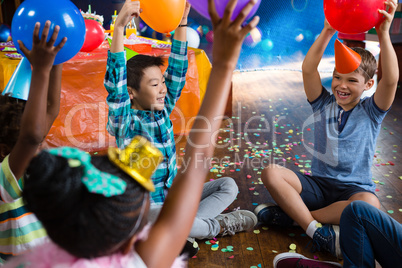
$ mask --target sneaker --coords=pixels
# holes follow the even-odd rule
[[[239,210],[228,213],[219,215],[215,218],[220,224],[223,229],[222,236],[229,234],[229,235],[233,235],[238,232],[244,231],[254,227],[258,222],[257,218],[251,211],[245,210]]]
[[[257,215],[258,221],[265,224],[270,225],[288,227],[290,227],[294,225],[294,223],[293,219],[288,216],[278,205],[271,203],[267,203],[265,204],[261,204],[256,207],[254,211],[255,215]]]
[[[185,259],[189,259],[193,257],[197,254],[199,250],[198,243],[196,242],[194,238],[192,238],[188,237],[185,245],[180,254],[181,257],[182,255]]]
[[[342,256],[339,240],[339,226],[337,225],[326,224],[316,230],[313,236],[313,244],[314,242],[313,251],[314,251],[323,249],[330,252],[331,254],[340,259]]]
[[[322,261],[310,259],[300,254],[296,253],[281,253],[275,257],[273,262],[274,264],[274,268],[329,268],[333,268],[342,267],[341,264],[334,262]]]

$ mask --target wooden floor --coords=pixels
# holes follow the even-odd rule
[[[232,176],[240,187],[238,197],[228,209],[247,209],[252,211],[258,204],[270,201],[270,196],[260,180],[261,168],[271,163],[278,163],[295,171],[310,170],[311,156],[306,149],[312,136],[309,126],[302,126],[311,113],[311,109],[303,92],[301,71],[272,70],[266,71],[235,73],[233,80],[234,84],[233,95],[233,117],[226,120],[222,125],[215,156],[222,161],[215,163],[207,179],[217,179],[223,176]],[[329,253],[310,253],[310,240],[300,227],[278,228],[258,226],[252,230],[231,236],[215,238],[220,248],[216,251],[212,250],[209,241],[198,241],[200,249],[196,257],[189,261],[189,267],[273,267],[273,258],[279,253],[289,251],[289,247],[293,242],[296,246],[296,251],[310,258],[316,257],[322,260],[337,261]],[[377,183],[377,193],[382,205],[382,210],[386,211],[398,221],[402,223],[402,203],[401,199],[402,183],[402,164],[401,159],[402,135],[402,92],[400,92],[391,110],[383,122],[372,170],[374,179]],[[178,143],[179,161],[183,154],[184,140]]]

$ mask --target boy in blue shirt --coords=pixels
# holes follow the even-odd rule
[[[363,92],[370,89],[374,84],[373,77],[377,67],[374,56],[366,50],[358,48],[353,49],[362,60],[358,68],[343,72],[346,66],[337,59],[337,50],[335,50],[336,65],[333,73],[332,94],[323,88],[317,68],[327,45],[336,31],[325,21],[324,28],[304,59],[302,69],[305,92],[314,112],[314,151],[311,177],[280,167],[272,165],[265,169],[262,178],[264,184],[279,206],[271,204],[260,204],[255,210],[259,220],[268,224],[285,225],[293,225],[293,220],[299,224],[313,240],[315,246],[319,251],[322,247],[337,257],[341,256],[339,245],[339,227],[340,217],[344,208],[353,201],[361,200],[379,208],[380,202],[374,193],[375,185],[372,180],[371,167],[374,154],[376,140],[380,131],[381,123],[394,99],[399,75],[397,58],[390,39],[389,30],[397,5],[395,0],[385,1],[389,11],[378,10],[386,19],[376,27],[381,48],[381,63],[383,76],[377,87],[376,92],[372,97],[360,99]]]
[[[110,134],[116,137],[116,141],[119,148],[123,148],[130,143],[133,137],[137,135],[144,136],[158,148],[164,155],[164,160],[158,167],[152,178],[155,185],[155,191],[151,193],[151,206],[148,218],[151,222],[155,221],[162,207],[168,190],[171,186],[177,172],[175,143],[172,123],[169,118],[185,84],[185,80],[188,66],[186,34],[187,18],[191,5],[187,3],[181,22],[174,35],[168,67],[164,75],[159,68],[164,64],[160,57],[137,55],[126,62],[123,35],[124,27],[134,16],[138,16],[141,10],[139,1],[126,0],[115,22],[114,35],[108,57],[107,67],[104,84],[109,94],[107,100],[109,107],[109,117],[107,128]],[[218,235],[232,234],[251,228],[257,224],[257,218],[251,211],[241,210],[225,214],[219,214],[224,210],[234,201],[238,192],[237,186],[233,179],[226,177],[205,184],[201,202],[190,236],[201,239],[214,237]]]

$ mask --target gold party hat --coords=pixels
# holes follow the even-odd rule
[[[108,152],[109,160],[112,162],[129,175],[145,188],[149,191],[155,191],[155,188],[151,178],[152,175],[155,171],[160,163],[163,159],[163,156],[161,152],[145,138],[141,136],[135,136],[129,145],[123,149],[109,147]]]

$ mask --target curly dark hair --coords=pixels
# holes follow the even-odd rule
[[[24,110],[26,101],[17,99],[9,96],[10,95],[0,95],[0,120],[1,124],[0,139],[0,144],[6,144],[11,150],[15,146],[20,132],[20,127],[22,115]]]
[[[49,236],[54,242],[74,256],[81,258],[93,258],[111,254],[129,239],[135,227],[139,225],[138,232],[146,223],[146,216],[142,214],[140,225],[136,224],[140,217],[144,202],[148,202],[148,192],[134,180],[108,160],[107,156],[98,156],[92,157],[91,163],[100,170],[117,176],[127,182],[126,191],[121,195],[108,197],[98,194],[90,193],[81,181],[83,174],[83,167],[70,167],[66,158],[53,155],[46,151],[41,151],[32,161],[26,172],[23,197],[27,203],[27,208],[34,213],[44,226]]]

